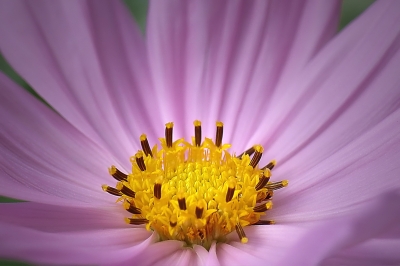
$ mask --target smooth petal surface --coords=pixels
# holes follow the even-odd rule
[[[292,265],[300,260],[307,265],[318,265],[326,258],[328,258],[343,249],[375,237],[386,231],[392,231],[393,228],[397,228],[400,221],[400,206],[398,203],[400,200],[400,189],[389,193],[370,202],[360,210],[340,219],[334,219],[328,222],[325,222],[319,226],[305,234],[291,249],[287,251],[292,256],[286,256],[283,260],[282,265]],[[393,246],[390,253],[397,253]],[[382,264],[382,260],[377,264]]]
[[[287,222],[292,221],[320,219],[347,213],[364,201],[374,197],[393,187],[398,187],[397,174],[400,165],[393,163],[393,158],[398,158],[400,149],[400,137],[398,123],[400,116],[400,79],[397,71],[400,67],[400,32],[398,12],[400,8],[399,2],[383,1],[376,4],[354,24],[329,44],[305,70],[304,77],[310,80],[308,84],[310,90],[297,105],[290,101],[288,106],[295,106],[295,112],[291,114],[293,121],[286,121],[282,127],[277,129],[276,142],[266,141],[266,158],[278,158],[278,165],[274,173],[276,179],[289,179],[291,185],[278,194],[275,200],[275,208],[270,214]],[[361,26],[364,21],[373,18],[374,22],[369,31],[364,31],[350,54],[346,52],[352,38],[347,35]],[[331,70],[325,73],[318,70],[326,68]],[[374,41],[378,39],[383,41],[377,45]],[[353,68],[358,70],[350,75]],[[260,131],[256,135],[261,136]]]
[[[0,50],[14,68],[40,95],[64,117],[86,135],[110,151],[121,162],[127,161],[140,145],[137,139],[144,130],[149,134],[151,140],[155,141],[154,132],[150,121],[160,127],[162,133],[163,127],[155,115],[150,118],[150,111],[158,114],[157,106],[152,103],[152,87],[149,81],[145,49],[143,39],[128,12],[119,1],[50,1],[43,0],[34,2],[26,1],[0,1]]]
[[[124,228],[122,229],[133,228],[129,225],[124,222],[124,218],[130,215],[124,210],[120,204],[112,206],[97,208],[94,207],[58,206],[38,203],[28,202],[23,203],[12,203],[0,204],[0,211],[2,215],[0,218],[0,222],[14,225],[23,228],[29,228],[33,230],[44,232],[53,233],[88,231]]]
[[[307,227],[310,227],[310,224],[302,224],[300,223],[295,225],[287,225],[279,224],[267,226],[253,226],[245,227],[245,231],[249,241],[247,244],[242,244],[238,238],[236,232],[231,233],[228,237],[228,243],[221,243],[217,245],[217,255],[221,265],[266,265],[266,263],[273,265],[277,265],[283,257],[288,256],[287,250],[289,249],[299,241],[306,231]]]
[[[206,135],[214,135],[215,121],[219,119],[226,123],[226,139],[240,145],[238,148],[246,148],[243,139],[232,135],[238,128],[242,132],[249,133],[242,126],[252,121],[254,113],[262,110],[268,99],[268,95],[280,78],[289,78],[297,73],[333,35],[336,29],[339,9],[339,3],[334,1],[322,4],[318,1],[172,1],[163,2],[155,1],[150,4],[147,32],[149,51],[149,60],[154,84],[157,90],[159,104],[162,108],[162,116],[165,121],[192,121],[197,118],[203,121]],[[178,135],[191,136],[193,130],[191,125],[176,125]]]
[[[263,143],[267,150],[266,155],[276,158],[283,163],[292,158],[304,159],[300,156],[295,156],[312,142],[323,138],[324,146],[313,158],[324,158],[323,152],[333,152],[339,149],[386,117],[397,108],[397,102],[400,96],[397,88],[399,80],[395,70],[399,67],[399,51],[400,19],[397,15],[400,8],[399,1],[379,1],[369,9],[356,22],[345,29],[320,52],[307,66],[288,88],[283,88],[287,93],[277,93],[269,108],[270,112],[266,112],[251,140]],[[278,87],[277,92],[282,88]]]
[[[40,264],[79,264],[114,265],[119,262],[124,261],[135,256],[147,248],[150,243],[154,241],[154,237],[142,227],[136,228],[124,224],[122,211],[115,208],[96,209],[92,208],[63,207],[32,203],[10,203],[0,205],[1,216],[0,221],[0,243],[2,247],[0,251],[0,258],[16,258]]]
[[[55,204],[80,205],[88,202],[93,205],[102,204],[113,204],[112,196],[102,191],[101,185],[112,180],[107,169],[115,160],[107,152],[100,148],[53,111],[27,92],[17,86],[4,75],[0,74],[0,149],[1,167],[0,178],[1,182],[0,191],[1,195],[24,200]]]
[[[355,246],[346,249],[339,252],[333,256],[325,260],[320,264],[325,265],[336,265],[340,264],[353,265],[377,265],[381,264],[388,265],[397,265],[400,261],[400,254],[396,251],[400,250],[400,227],[398,226],[392,230],[387,230],[384,234]]]

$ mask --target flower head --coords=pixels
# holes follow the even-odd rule
[[[121,3],[114,1],[0,1],[0,49],[5,58],[53,109],[43,104],[0,74],[0,147],[1,151],[0,194],[30,202],[0,204],[0,257],[21,259],[40,264],[117,264],[166,265],[176,264],[223,265],[291,265],[300,261],[305,264],[398,263],[399,186],[400,126],[400,81],[398,73],[400,66],[400,22],[398,1],[378,1],[353,23],[337,34],[338,1],[155,1],[150,3],[146,37],[142,35]],[[205,172],[224,167],[228,174],[221,190],[203,199],[196,193],[207,185],[200,182],[197,192],[190,191],[193,181],[176,186],[174,179],[179,176],[182,165],[189,168],[190,160],[204,164]],[[274,207],[265,213],[277,223],[272,226],[256,225],[259,189],[269,191],[268,184],[257,186],[269,171],[262,167],[275,159],[279,163],[273,170],[273,181],[290,180],[290,186],[273,196]],[[224,141],[196,139],[191,123],[198,118],[206,137],[215,135],[215,121],[224,121]],[[175,142],[170,138],[172,125],[167,123],[167,134],[156,150],[145,145],[146,139],[153,143],[164,131],[162,124],[174,120],[174,134],[187,140]],[[253,155],[235,156],[255,145],[259,145]],[[141,219],[146,225],[126,224],[123,219]],[[104,189],[123,198],[118,202],[100,188]],[[202,229],[209,231],[206,243],[202,243]],[[219,214],[216,226],[206,227]],[[119,181],[111,186],[110,174]],[[230,226],[224,233],[212,231]],[[176,231],[171,223],[182,224]]]

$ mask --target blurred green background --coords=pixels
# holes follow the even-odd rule
[[[341,30],[355,18],[361,13],[370,5],[375,1],[373,0],[342,0],[342,6],[340,22],[338,26],[338,30]],[[124,0],[125,4],[129,9],[143,32],[145,32],[146,22],[146,16],[148,8],[148,0]],[[5,73],[16,82],[34,95],[39,99],[44,102],[28,84],[8,65],[4,58],[0,55],[0,70]],[[0,266],[10,266],[33,265],[26,263],[8,260],[0,260]],[[18,200],[4,197],[0,196],[0,203],[5,203],[18,202]]]

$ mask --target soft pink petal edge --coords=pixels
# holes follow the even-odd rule
[[[112,177],[108,173],[107,168],[115,161],[112,156],[94,143],[48,107],[0,73],[0,122],[1,126],[0,133],[1,155],[0,194],[9,197],[25,200],[52,204],[77,205],[88,203],[93,204],[103,204],[112,203],[112,197],[102,191],[101,185],[108,181],[112,181]]]

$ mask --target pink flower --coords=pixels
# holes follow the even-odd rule
[[[399,192],[400,150],[400,1],[378,1],[353,23],[336,35],[339,1],[153,1],[150,6],[146,38],[142,36],[129,15],[117,1],[18,1],[0,1],[0,50],[17,72],[55,109],[49,108],[2,75],[0,79],[1,153],[0,194],[30,202],[0,205],[0,257],[18,259],[41,264],[166,265],[280,265],[395,264],[400,262],[400,196]],[[157,242],[157,235],[146,231],[143,226],[131,226],[123,222],[126,213],[113,197],[101,191],[101,185],[111,183],[107,168],[113,164],[122,169],[130,169],[129,159],[140,147],[138,137],[145,131],[151,143],[163,135],[165,121],[175,121],[175,136],[191,137],[195,118],[203,121],[204,136],[213,136],[217,119],[225,122],[225,139],[238,154],[257,142],[264,146],[263,160],[277,159],[273,177],[290,180],[290,186],[275,195],[273,209],[267,213],[278,224],[271,226],[245,226],[249,243],[241,244],[235,232],[230,235],[227,243],[214,243],[209,252],[201,246],[186,249],[181,242],[173,240]]]

